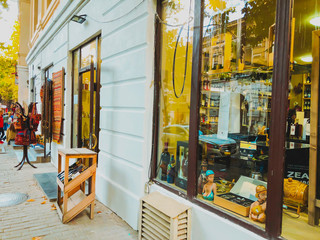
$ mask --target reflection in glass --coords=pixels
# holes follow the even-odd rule
[[[91,60],[92,55],[93,57],[93,61],[96,62],[97,55],[97,51],[96,42],[95,40],[82,47],[81,50],[81,68],[83,68],[89,66],[90,66]]]
[[[89,148],[89,144],[90,124],[90,90],[91,92],[90,85],[90,71],[82,74],[82,116],[81,114],[82,120],[82,136],[81,134],[82,140],[82,146],[85,147]]]
[[[160,102],[159,113],[159,132],[158,161],[157,178],[178,188],[184,190],[187,188],[188,149],[189,129],[190,100],[191,84],[192,52],[193,24],[193,11],[194,1],[183,1],[175,0],[173,1],[163,1],[162,20],[172,26],[161,24],[161,76]],[[186,24],[181,26],[182,22]],[[176,27],[171,25],[177,25]]]
[[[275,17],[275,0],[238,1],[230,0],[211,1],[205,0],[202,58],[202,67],[199,138],[198,180],[197,186],[198,198],[208,204],[215,204],[237,214],[262,226],[265,220],[266,192],[260,189],[266,189],[269,143],[269,136],[273,63],[273,53]]]

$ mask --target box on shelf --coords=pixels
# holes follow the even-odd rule
[[[258,199],[255,197],[256,190],[256,186],[263,185],[267,188],[267,183],[262,181],[243,176],[241,176],[229,193],[220,194],[214,197],[214,203],[217,205],[239,214],[246,217],[249,215],[250,205]]]

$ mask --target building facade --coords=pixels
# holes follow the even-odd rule
[[[26,0],[24,1],[20,1],[18,6],[19,12],[18,20],[20,24],[20,36],[21,36],[19,44],[19,52],[17,68],[18,81],[18,102],[26,105],[29,101],[28,97],[29,95],[29,76],[28,67],[25,59],[29,51],[28,41],[24,40],[29,39],[30,33],[29,27],[30,15],[30,0]]]
[[[309,189],[309,209],[304,198],[301,203],[282,202],[288,180],[292,174],[302,184],[303,172],[298,173],[296,166],[302,168],[303,164],[287,162],[284,156],[300,154],[309,162],[309,156],[304,155],[313,142],[310,132],[310,102],[317,102],[314,62],[302,62],[301,57],[314,51],[310,42],[302,33],[315,36],[316,25],[294,25],[299,16],[311,15],[310,10],[315,1],[279,1],[271,0],[243,1],[219,0],[215,1],[97,0],[70,1],[66,0],[20,1],[30,9],[28,45],[30,49],[26,58],[28,69],[29,101],[41,102],[41,88],[46,81],[53,79],[53,74],[65,69],[61,136],[58,141],[47,144],[53,163],[56,167],[59,148],[85,147],[95,150],[98,154],[96,197],[135,229],[139,226],[140,198],[151,191],[158,191],[190,206],[192,210],[191,239],[275,239],[281,236],[292,239],[291,219],[284,216],[291,206],[308,209],[301,215],[305,222],[294,222],[294,226],[304,226],[309,217],[308,234],[319,233],[319,210],[317,194],[317,178],[308,175],[312,182],[301,186]],[[260,194],[255,192],[258,185],[268,188],[268,200],[266,221],[253,221],[250,205],[259,199]],[[242,214],[218,195],[231,193],[246,203],[238,203],[240,209],[246,212]],[[286,120],[287,108],[294,109],[294,119]],[[286,135],[286,121],[289,126],[291,133]],[[215,175],[210,186],[209,175]],[[281,27],[275,23],[285,21]],[[293,3],[297,6],[290,12]],[[305,144],[299,147],[294,143]],[[283,204],[288,208],[282,211]],[[313,219],[309,215],[313,210]]]

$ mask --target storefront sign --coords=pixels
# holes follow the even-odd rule
[[[62,122],[63,104],[64,78],[64,67],[62,70],[52,74],[53,88],[53,126],[52,124],[53,130],[52,128],[53,136],[53,141],[59,143],[60,141],[61,130],[62,130],[61,126]]]

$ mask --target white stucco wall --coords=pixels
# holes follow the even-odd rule
[[[99,165],[97,171],[96,195],[98,200],[110,208],[136,230],[138,228],[139,210],[139,200],[144,194],[144,186],[148,179],[148,173],[151,154],[152,139],[154,56],[154,16],[156,0],[146,0],[129,14],[125,14],[139,4],[142,0],[92,0],[72,1],[62,0],[56,12],[29,53],[27,60],[29,67],[29,77],[36,76],[41,76],[41,71],[37,67],[44,69],[51,64],[53,64],[52,72],[60,71],[63,66],[66,72],[65,82],[64,135],[62,144],[52,143],[52,163],[57,166],[57,153],[59,148],[70,147],[71,131],[71,69],[72,59],[71,52],[97,35],[101,34],[101,77],[100,104],[101,108],[100,117]],[[197,206],[192,205],[192,239],[220,239],[261,239],[256,235],[237,225]],[[87,20],[83,25],[68,21],[73,14],[88,14]],[[157,186],[153,185],[151,191],[158,190],[190,205],[191,203],[172,194]],[[110,23],[101,23],[122,16],[126,16]]]
[[[72,59],[71,52],[97,35],[101,34],[101,83],[102,87],[100,91],[101,99],[100,123],[99,166],[97,172],[97,181],[96,188],[97,198],[109,207],[136,229],[138,225],[139,200],[143,195],[144,183],[146,183],[151,151],[153,88],[152,84],[153,74],[154,34],[149,34],[154,32],[154,17],[153,12],[156,4],[152,1],[145,1],[129,15],[124,14],[139,4],[141,0],[129,0],[125,1],[113,0],[107,1],[98,0],[73,2],[62,1],[50,22],[41,34],[27,57],[31,77],[35,77],[35,86],[41,86],[42,77],[41,72],[53,63],[52,72],[60,71],[63,66],[66,72],[65,84],[64,135],[62,144],[52,143],[52,163],[57,167],[57,153],[59,148],[70,147],[71,122],[71,69]],[[72,22],[65,22],[74,14],[88,14],[88,19],[83,25]],[[124,15],[126,16],[116,21],[109,23],[100,23]],[[40,87],[36,87],[36,91],[40,91]]]
[[[18,102],[22,104],[25,102],[27,105],[28,103],[29,89],[28,78],[29,80],[29,75],[28,68],[25,66],[23,66],[17,65],[17,71],[19,79],[18,82]]]

